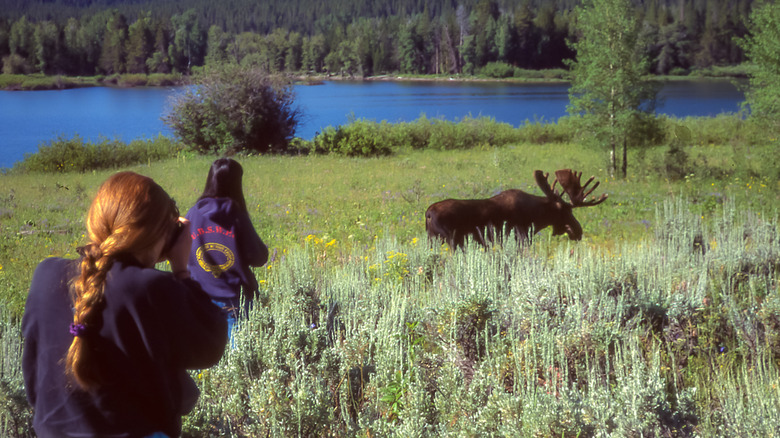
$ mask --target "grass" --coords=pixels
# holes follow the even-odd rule
[[[262,289],[254,312],[237,335],[236,344],[217,367],[194,374],[203,391],[198,406],[184,421],[188,436],[605,436],[729,436],[778,434],[780,319],[777,162],[771,160],[777,144],[771,137],[761,144],[695,142],[685,149],[685,172],[665,173],[666,147],[631,154],[628,180],[614,180],[607,175],[604,153],[572,144],[521,145],[445,151],[409,151],[372,159],[324,156],[242,158],[246,199],[258,231],[274,253],[268,266],[255,270]],[[82,173],[0,175],[0,301],[3,307],[0,436],[25,436],[29,419],[19,375],[18,320],[33,268],[47,255],[75,257],[75,247],[83,242],[83,216],[95,189],[114,170]],[[529,248],[476,248],[457,253],[426,242],[423,215],[428,204],[449,197],[485,197],[509,187],[541,194],[531,178],[534,168],[550,172],[568,166],[601,180],[597,193],[610,193],[607,203],[574,211],[584,228],[585,240],[573,243],[543,231]],[[211,158],[179,154],[177,159],[126,167],[154,178],[175,197],[185,211],[200,194]],[[709,129],[692,127],[694,138]]]
[[[0,90],[44,90],[99,86],[119,86],[124,87],[147,86],[160,86],[181,85],[187,81],[179,74],[117,74],[109,76],[64,76],[60,75],[48,76],[41,73],[32,74],[0,74]]]

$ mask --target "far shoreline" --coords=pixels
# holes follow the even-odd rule
[[[48,76],[38,73],[26,75],[16,75],[0,74],[0,91],[27,91],[60,90],[89,87],[117,87],[122,88],[145,87],[164,87],[189,85],[193,83],[193,75],[171,74],[118,74],[107,76],[64,76],[60,75]],[[295,83],[313,85],[321,84],[327,81],[400,81],[441,82],[485,82],[526,84],[531,83],[555,83],[570,82],[567,78],[568,72],[562,69],[553,69],[549,70],[533,70],[523,71],[523,76],[502,78],[455,74],[439,74],[421,75],[396,73],[370,76],[332,74],[286,74]],[[747,68],[699,71],[688,75],[670,76],[652,76],[650,80],[665,81],[690,80],[738,80],[748,78]]]

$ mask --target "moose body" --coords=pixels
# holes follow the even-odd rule
[[[571,203],[564,201],[559,193],[549,186],[547,175],[537,170],[535,173],[536,181],[546,196],[533,195],[517,189],[506,190],[488,199],[448,199],[434,203],[426,210],[426,229],[429,237],[443,239],[453,248],[464,246],[466,237],[470,236],[482,245],[487,245],[497,233],[508,234],[513,231],[518,241],[523,242],[529,237],[529,233],[541,230],[549,226],[553,226],[553,235],[567,234],[571,240],[580,240],[584,231],[572,213],[575,207],[596,205],[606,200],[607,194],[594,201],[585,201],[586,196],[597,187],[598,182],[585,194],[585,188],[594,178],[589,179],[585,186],[580,187],[579,175],[568,169],[556,171],[556,180],[570,196]]]

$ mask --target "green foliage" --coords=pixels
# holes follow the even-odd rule
[[[327,128],[310,142],[303,142],[301,147],[315,153],[333,153],[349,156],[372,156],[385,155],[411,149],[453,150],[507,145],[525,140],[531,142],[546,142],[568,137],[553,125],[534,124],[528,123],[523,127],[515,128],[508,124],[499,122],[487,117],[473,118],[469,117],[453,122],[440,119],[430,119],[423,116],[415,121],[392,124],[385,121],[380,123],[367,120],[354,120],[348,125]]]
[[[710,436],[726,429],[738,435],[749,429],[773,436],[776,427],[780,377],[771,344],[752,341],[764,333],[776,339],[775,325],[758,325],[749,315],[771,314],[778,291],[762,286],[777,279],[777,218],[751,219],[729,206],[709,225],[697,224],[682,198],[665,204],[651,221],[659,227],[657,236],[607,247],[586,244],[575,246],[541,242],[524,249],[510,246],[483,252],[474,247],[463,253],[442,253],[440,248],[380,237],[373,247],[322,253],[325,240],[294,248],[257,273],[264,288],[262,304],[239,331],[236,345],[216,368],[197,374],[203,392],[195,411],[186,419],[185,434],[201,436],[333,436],[360,435],[405,436],[424,429],[436,435],[568,436],[693,435]],[[412,270],[400,281],[386,276],[375,282],[371,266],[386,261],[389,248],[404,254]],[[693,232],[705,233],[706,258],[683,244]],[[441,256],[441,267],[430,277],[424,268],[432,255]],[[339,302],[338,311],[329,313],[325,302]],[[744,229],[753,230],[749,245],[744,245]],[[739,259],[761,268],[743,269]],[[719,314],[717,325],[707,322]],[[726,414],[718,406],[730,406]],[[715,295],[730,297],[713,301]]]
[[[0,89],[11,90],[40,90],[63,89],[82,87],[113,85],[125,87],[140,86],[172,86],[185,84],[187,80],[183,76],[176,74],[153,73],[148,75],[142,74],[117,74],[106,77],[102,76],[69,77],[63,76],[46,76],[42,74],[23,75],[19,74],[0,74]]]
[[[17,321],[13,320],[7,308],[0,308],[0,316],[3,322],[0,326],[0,435],[7,437],[16,437],[23,438],[35,436],[32,430],[32,411],[27,402],[24,387],[21,366],[22,344],[21,328]]]
[[[750,75],[750,87],[746,93],[746,104],[750,109],[750,116],[766,124],[776,133],[780,125],[777,120],[780,116],[780,31],[778,31],[778,22],[780,22],[780,6],[775,2],[762,2],[750,15],[750,35],[740,40],[740,44],[744,47],[747,57],[755,66]]]
[[[3,57],[2,62],[3,70],[2,68],[2,73],[6,75],[23,75],[28,74],[32,72],[32,68],[26,60],[20,55],[15,53],[7,56]]]
[[[3,9],[4,20],[0,22],[0,34],[7,42],[0,40],[0,55],[7,73],[43,71],[49,74],[79,75],[156,72],[189,74],[196,66],[227,62],[264,67],[270,72],[333,74],[365,76],[397,72],[412,74],[481,74],[503,78],[514,70],[561,69],[575,54],[565,42],[574,37],[573,2],[562,0],[539,2],[465,0],[461,2],[400,0],[390,3],[378,0],[349,4],[339,1],[284,0],[267,2],[258,8],[254,0],[233,0],[217,8],[210,0],[135,0],[129,3],[104,0],[84,2],[16,1]],[[655,74],[720,74],[718,67],[739,65],[745,56],[733,37],[745,36],[747,16],[754,3],[748,0],[703,2],[684,0],[673,8],[661,2],[633,4],[631,14],[641,18]],[[249,48],[247,34],[256,37]]]
[[[180,150],[180,146],[172,142],[170,138],[161,136],[154,140],[135,140],[128,144],[115,140],[103,139],[97,143],[85,143],[79,135],[69,139],[62,137],[39,146],[37,153],[25,154],[25,158],[21,161],[16,163],[13,168],[13,172],[47,172],[52,173],[75,172],[83,172],[102,169],[123,167],[135,164],[166,159],[176,155]]]
[[[310,142],[311,147],[310,151],[314,153],[334,153],[347,156],[361,156],[366,157],[390,154],[391,150],[387,135],[391,129],[386,122],[380,123],[363,120],[354,120],[350,124],[336,127],[328,126]]]
[[[608,178],[603,161],[577,143],[516,144],[441,152],[404,147],[392,155],[363,160],[335,155],[242,157],[247,204],[259,232],[274,253],[268,266],[253,270],[261,287],[253,312],[236,334],[236,344],[215,368],[192,373],[202,391],[197,407],[185,419],[184,436],[582,436],[667,436],[776,435],[780,419],[779,324],[777,182],[767,158],[776,152],[778,139],[745,120],[726,115],[717,119],[664,120],[670,127],[685,126],[691,134],[674,137],[695,173],[675,182],[655,170],[668,150],[666,146],[631,151],[639,169],[627,181]],[[3,322],[0,385],[0,436],[29,435],[30,413],[22,394],[18,325],[32,270],[45,256],[77,257],[75,248],[83,243],[83,218],[93,192],[112,170],[81,173],[0,174],[0,304]],[[585,228],[585,239],[576,243],[542,232],[529,247],[518,248],[512,238],[502,247],[451,252],[444,246],[426,244],[423,213],[428,204],[446,198],[483,197],[510,186],[539,194],[532,177],[533,169],[553,170],[569,166],[599,179],[599,191],[610,195],[607,204],[574,212]],[[212,157],[180,155],[175,159],[131,167],[154,178],[185,208],[195,202]],[[559,136],[570,130],[529,123],[535,136]],[[424,129],[410,123],[397,128],[405,133]]]
[[[282,153],[287,151],[300,118],[300,110],[294,106],[294,94],[291,86],[282,78],[268,75],[259,70],[229,65],[223,67],[207,69],[196,77],[196,85],[177,98],[164,120],[188,148],[199,153],[223,154],[241,151],[263,153]]]
[[[571,63],[572,86],[569,91],[570,100],[569,113],[581,117],[585,138],[593,138],[611,151],[612,173],[616,172],[618,160],[617,152],[620,146],[623,152],[622,175],[627,176],[627,148],[629,143],[636,144],[636,139],[644,136],[634,134],[641,126],[653,124],[653,117],[647,109],[641,109],[644,102],[654,100],[657,92],[653,84],[642,78],[648,73],[649,59],[645,52],[646,44],[640,32],[642,23],[637,19],[629,0],[589,0],[575,10],[577,17],[577,40],[571,45],[577,53],[577,60]]]
[[[502,62],[492,62],[487,64],[480,69],[480,75],[491,78],[507,78],[519,75],[515,72],[515,67]]]

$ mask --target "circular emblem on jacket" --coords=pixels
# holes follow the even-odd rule
[[[206,243],[199,247],[196,252],[197,261],[201,268],[210,273],[216,278],[229,269],[235,262],[235,258],[234,254],[227,246],[217,243]],[[218,256],[215,259],[215,252],[222,254],[223,258]],[[224,258],[224,262],[218,264],[217,260],[221,259]]]

